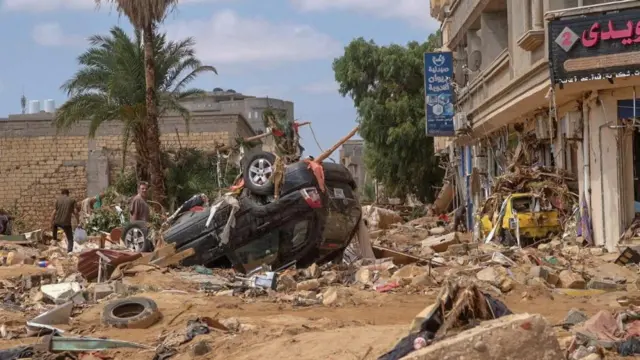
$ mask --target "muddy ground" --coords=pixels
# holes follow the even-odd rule
[[[155,300],[163,316],[162,320],[148,329],[140,330],[119,330],[100,325],[100,314],[105,302],[88,306],[75,316],[70,325],[60,327],[77,335],[127,340],[156,347],[162,335],[177,334],[185,329],[188,320],[206,316],[217,319],[236,318],[241,330],[234,333],[217,332],[197,337],[189,343],[179,347],[180,353],[171,359],[191,359],[190,347],[204,339],[212,350],[201,358],[242,360],[257,359],[302,360],[349,360],[374,359],[393,347],[396,341],[407,333],[412,318],[435,298],[438,289],[428,289],[410,293],[402,289],[397,293],[381,294],[369,289],[349,288],[350,294],[342,306],[328,307],[323,306],[297,307],[266,297],[244,299],[230,296],[207,296],[175,274],[156,271],[125,279],[131,285],[152,286],[153,290],[135,294]],[[615,299],[622,295],[633,296],[633,293],[610,293],[589,297],[572,297],[555,293],[546,288],[519,286],[501,298],[513,312],[541,313],[553,324],[560,324],[570,309],[577,308],[592,316],[599,310],[620,308]],[[0,310],[0,322],[12,329],[24,324],[30,315],[14,311]],[[155,351],[120,350],[107,352],[115,359],[152,359]],[[9,340],[0,340],[0,348],[37,343],[38,337]],[[34,267],[1,267],[0,278],[25,271],[33,272]],[[570,334],[558,327],[558,335],[561,340]]]

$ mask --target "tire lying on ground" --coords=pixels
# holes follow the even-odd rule
[[[113,301],[106,304],[102,313],[102,323],[116,328],[141,329],[146,329],[160,320],[161,314],[158,310],[157,305],[153,300],[142,297],[132,297]]]

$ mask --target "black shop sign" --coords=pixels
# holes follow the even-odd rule
[[[551,79],[554,84],[558,84],[630,76],[640,75],[640,9],[631,9],[613,13],[580,16],[576,17],[556,19],[549,21],[548,28],[549,59],[551,71]]]

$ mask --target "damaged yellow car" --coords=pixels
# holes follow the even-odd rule
[[[527,241],[544,238],[562,232],[559,213],[548,200],[538,195],[529,193],[510,194],[503,202],[499,212],[491,211],[496,208],[496,198],[488,199],[481,213],[480,226],[482,237],[489,241],[498,236],[502,239],[502,243],[506,245],[525,245],[521,242],[522,238]]]

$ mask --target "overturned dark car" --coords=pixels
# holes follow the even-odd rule
[[[248,272],[264,264],[270,265],[275,269],[295,262],[301,266],[341,259],[344,251],[356,233],[362,214],[354,180],[345,166],[330,162],[322,162],[324,180],[312,171],[308,162],[302,161],[291,163],[285,167],[283,180],[279,187],[279,197],[275,198],[275,186],[272,179],[275,169],[275,156],[268,152],[259,151],[249,155],[243,159],[241,176],[238,180],[243,183],[239,194],[224,196],[210,205],[206,204],[206,197],[196,196],[185,203],[173,217],[171,226],[162,234],[165,243],[174,243],[178,251],[194,248],[195,255],[183,260],[183,265],[203,265],[211,267],[232,267],[241,272]],[[138,251],[150,251],[153,246],[144,224],[132,223],[124,229],[124,239],[127,246]]]

